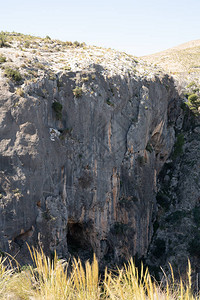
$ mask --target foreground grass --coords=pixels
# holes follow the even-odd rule
[[[56,254],[53,260],[46,256],[43,252],[32,249],[30,251],[33,262],[33,266],[29,266],[26,270],[20,271],[19,265],[15,262],[16,267],[12,267],[12,261],[8,257],[4,259],[0,256],[0,299],[33,299],[60,300],[64,299],[71,300],[79,299],[88,300],[108,299],[117,300],[137,300],[141,299],[164,300],[178,299],[182,300],[193,299],[200,299],[198,296],[193,296],[191,290],[191,271],[190,262],[188,265],[188,278],[187,283],[183,283],[182,280],[175,284],[172,267],[171,270],[172,283],[169,283],[166,276],[165,287],[155,282],[150,275],[147,269],[141,268],[140,275],[134,264],[132,259],[121,269],[114,274],[105,270],[104,279],[99,278],[98,262],[94,255],[92,265],[88,262],[83,266],[80,260],[73,259],[69,267],[68,261],[59,260]]]

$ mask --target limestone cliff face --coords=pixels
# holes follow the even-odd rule
[[[155,218],[157,208],[155,198],[157,187],[157,177],[173,146],[175,138],[173,126],[178,113],[177,104],[178,96],[172,79],[161,73],[149,76],[137,75],[130,72],[117,72],[113,74],[100,65],[95,64],[83,70],[63,72],[56,71],[53,78],[47,73],[43,74],[33,82],[23,86],[24,93],[23,98],[14,93],[15,87],[2,76],[0,90],[0,190],[1,195],[0,204],[0,249],[17,255],[18,260],[25,261],[27,251],[26,242],[32,245],[40,245],[48,252],[56,249],[59,255],[77,254],[86,259],[94,251],[103,262],[113,260],[117,262],[136,254],[141,256],[146,253],[153,234],[152,224]],[[55,102],[62,104],[62,110],[59,116],[51,106]],[[81,95],[74,96],[73,90],[77,87],[81,87]]]
[[[177,129],[174,151],[160,173],[158,182],[159,190],[157,194],[158,211],[156,221],[154,227],[154,234],[147,256],[147,262],[151,268],[152,265],[154,274],[162,276],[159,266],[163,267],[166,273],[170,273],[169,266],[169,262],[174,270],[174,274],[178,279],[180,274],[185,275],[189,257],[192,267],[192,278],[195,289],[199,283],[200,265],[199,261],[200,257],[200,229],[200,194],[199,192],[200,184],[199,180],[200,176],[200,155],[199,151],[200,147],[200,120],[199,115],[194,116],[186,106],[185,111],[179,119],[179,132]]]

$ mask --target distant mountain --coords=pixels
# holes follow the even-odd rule
[[[191,73],[200,73],[200,39],[198,40],[194,40],[180,45],[166,50],[161,52],[146,56],[141,57],[148,62],[153,63],[159,65],[168,72],[173,73],[178,73],[182,72],[190,74]]]

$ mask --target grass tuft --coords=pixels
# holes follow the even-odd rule
[[[83,265],[79,259],[73,259],[70,263],[57,257],[56,251],[53,259],[45,255],[42,249],[39,251],[33,248],[31,250],[28,246],[33,263],[25,268],[20,268],[19,264],[15,261],[16,268],[12,264],[12,259],[0,257],[0,299],[19,299],[62,300],[66,299],[71,300],[104,300],[108,299],[117,300],[170,300],[174,299],[187,300],[197,300],[199,297],[192,294],[191,267],[189,260],[188,262],[187,278],[184,283],[181,278],[179,282],[175,282],[172,266],[170,264],[171,274],[171,283],[163,270],[163,281],[159,284],[152,278],[147,268],[141,265],[140,271],[136,268],[132,258],[122,269],[118,269],[114,273],[105,269],[102,281],[99,275],[98,261],[94,255],[92,264],[88,261]]]

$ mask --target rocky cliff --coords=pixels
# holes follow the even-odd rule
[[[199,180],[200,176],[199,152],[200,146],[200,79],[199,75],[200,67],[200,41],[196,40],[179,46],[146,58],[149,62],[156,61],[167,71],[173,71],[173,76],[176,80],[179,92],[183,101],[182,106],[182,112],[177,120],[175,128],[176,136],[176,140],[173,151],[163,168],[159,176],[157,199],[158,211],[154,227],[154,233],[150,247],[147,256],[147,261],[155,270],[155,266],[157,266],[155,274],[159,270],[159,266],[165,267],[165,271],[169,272],[169,262],[170,262],[177,276],[185,271],[189,257],[192,267],[192,276],[194,283],[194,287],[197,291],[200,283],[200,206]]]
[[[160,71],[128,55],[108,49],[101,49],[94,47],[66,45],[42,40],[30,40],[28,49],[22,47],[27,41],[14,37],[9,48],[0,48],[2,60],[0,71],[0,201],[0,249],[10,253],[24,263],[28,260],[28,252],[26,244],[43,247],[47,253],[57,251],[60,256],[78,255],[87,260],[94,251],[103,264],[112,261],[118,263],[136,254],[140,257],[146,254],[153,234],[153,224],[156,220],[157,210],[156,196],[158,175],[171,153],[175,140],[174,126],[180,113],[178,93],[173,79]]]

